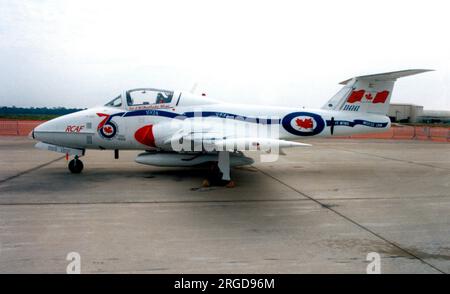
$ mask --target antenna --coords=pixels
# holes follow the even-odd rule
[[[191,94],[194,94],[196,89],[197,89],[198,83],[199,82],[195,82],[192,87],[190,91]]]

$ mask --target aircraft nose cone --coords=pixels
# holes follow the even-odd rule
[[[52,124],[50,121],[46,121],[48,122],[44,122],[37,126],[29,133],[28,137],[37,140],[42,141],[43,138],[46,137],[46,131],[49,131]]]
[[[33,131],[32,129],[28,135],[28,138],[31,139],[35,139],[34,134],[34,128]]]

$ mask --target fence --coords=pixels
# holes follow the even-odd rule
[[[334,137],[338,138],[367,139],[394,139],[427,140],[446,142],[450,142],[450,128],[440,127],[416,126],[394,126],[384,133],[355,135],[344,137]],[[11,120],[0,120],[0,135],[25,136],[29,134],[35,127],[44,122],[45,121]]]
[[[374,134],[360,134],[340,138],[365,139],[388,139],[411,140],[428,140],[442,142],[450,142],[450,128],[442,127],[416,126],[393,126],[387,131],[382,133]]]
[[[0,135],[21,136],[25,136],[29,134],[34,128],[45,121],[29,120],[0,120]]]

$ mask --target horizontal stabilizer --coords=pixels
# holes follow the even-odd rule
[[[340,84],[345,85],[347,84],[354,79],[362,80],[383,81],[394,81],[399,78],[418,74],[426,72],[433,71],[434,70],[424,69],[414,69],[410,70],[406,70],[390,72],[377,74],[368,75],[360,76],[348,79],[344,81],[340,82]]]

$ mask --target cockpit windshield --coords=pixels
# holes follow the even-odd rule
[[[128,106],[136,106],[156,104],[162,104],[171,102],[174,94],[172,91],[153,89],[134,89],[126,92],[127,102]]]
[[[115,98],[106,104],[105,105],[105,106],[114,107],[120,107],[122,106],[122,102],[121,95],[119,95],[119,96]]]

